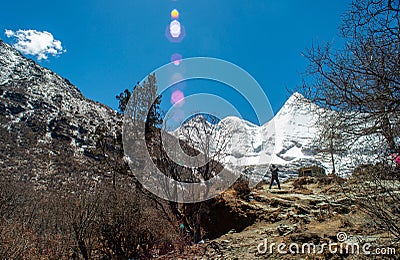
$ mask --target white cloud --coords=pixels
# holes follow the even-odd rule
[[[14,32],[11,30],[5,30],[5,34],[8,38],[14,35]]]
[[[49,55],[55,56],[63,53],[67,51],[62,47],[61,41],[54,39],[53,35],[47,31],[25,30],[19,30],[15,31],[9,30],[5,30],[5,34],[8,38],[12,37],[16,39],[16,43],[12,44],[15,48],[24,54],[36,56],[38,60],[47,59]]]

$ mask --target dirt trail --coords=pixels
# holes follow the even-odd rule
[[[256,217],[254,224],[239,232],[232,230],[219,238],[200,244],[194,245],[184,252],[179,254],[175,253],[165,257],[165,259],[298,259],[356,259],[368,258],[362,255],[340,254],[340,252],[332,254],[327,249],[315,254],[303,254],[299,247],[299,254],[292,254],[288,252],[284,254],[278,252],[278,244],[284,243],[288,246],[283,251],[288,251],[288,247],[292,242],[301,245],[305,243],[312,243],[318,245],[325,243],[338,243],[337,233],[344,232],[351,239],[365,242],[367,238],[384,237],[385,235],[374,229],[373,223],[343,194],[341,186],[332,179],[303,178],[290,180],[282,184],[282,189],[278,190],[276,186],[269,190],[267,184],[252,191],[246,200],[238,198],[234,191],[230,190],[224,193],[221,198],[228,204],[231,209],[244,216]],[[298,250],[293,246],[293,251]],[[317,246],[316,251],[320,250]]]

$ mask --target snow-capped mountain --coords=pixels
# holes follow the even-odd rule
[[[115,134],[116,129],[120,128],[121,120],[113,109],[94,101],[85,98],[77,88],[71,84],[68,80],[24,57],[14,48],[0,40],[0,154],[1,174],[18,174],[21,178],[30,179],[41,178],[52,173],[59,175],[67,173],[74,174],[85,171],[84,175],[96,168],[96,162],[90,160],[89,156],[85,155],[94,144],[90,137],[100,125],[106,125],[111,134]]]
[[[263,125],[258,126],[247,121],[236,117],[227,117],[221,120],[217,125],[218,131],[225,131],[226,133],[218,133],[219,136],[229,136],[230,141],[225,151],[224,161],[225,165],[231,169],[243,171],[247,167],[251,167],[256,175],[264,175],[267,171],[266,167],[271,163],[279,165],[283,168],[287,176],[297,173],[298,167],[312,164],[314,163],[323,164],[329,172],[330,168],[329,162],[321,161],[322,157],[317,155],[313,149],[315,137],[318,131],[316,125],[317,115],[314,111],[318,109],[317,105],[312,104],[299,93],[294,93],[286,102],[279,112],[275,115],[273,119]],[[179,138],[184,139],[182,131],[183,125],[172,133]],[[189,124],[197,120],[190,120]]]
[[[83,96],[80,91],[67,80],[47,69],[40,66],[33,61],[24,57],[15,49],[0,40],[0,96],[4,102],[2,102],[1,113],[11,120],[11,125],[33,114],[36,108],[46,108],[47,115],[43,115],[49,120],[56,117],[58,113],[62,112],[68,117],[82,118],[81,123],[89,128],[99,121],[116,123],[116,111],[106,106],[88,99]],[[77,132],[75,140],[79,140],[79,135]],[[87,123],[85,119],[91,119]]]
[[[275,116],[272,120],[261,126],[257,126],[237,118],[228,118],[223,121],[237,126],[237,130],[232,137],[231,157],[230,160],[233,164],[242,165],[253,165],[271,163],[283,165],[292,163],[296,160],[313,157],[309,150],[317,130],[315,126],[316,116],[311,112],[310,103],[306,100],[298,93],[294,93],[286,102],[279,112]],[[268,157],[263,157],[262,154],[268,154]]]
[[[105,126],[110,134],[116,136],[121,129],[122,119],[113,109],[84,97],[79,90],[66,79],[24,57],[14,48],[0,40],[0,160],[1,172],[6,173],[18,172],[24,178],[38,178],[44,173],[55,172],[62,176],[61,168],[65,168],[64,172],[77,171],[88,173],[96,168],[93,156],[90,152],[94,144],[93,135],[100,126]],[[266,167],[271,163],[278,164],[287,176],[296,174],[298,167],[320,162],[329,173],[331,166],[328,156],[316,153],[313,148],[318,130],[316,124],[318,107],[307,100],[299,93],[294,93],[272,120],[260,126],[236,117],[226,117],[215,125],[209,124],[198,133],[205,138],[211,128],[217,131],[217,136],[227,141],[212,144],[209,148],[211,152],[219,149],[218,145],[224,145],[222,161],[228,168],[242,172],[250,168],[254,174],[263,175],[267,172]],[[195,117],[185,123],[191,132],[203,124],[204,120]],[[171,133],[182,140],[184,125]],[[203,148],[193,146],[201,152]],[[69,170],[77,165],[79,169]],[[363,155],[363,151],[356,153]]]

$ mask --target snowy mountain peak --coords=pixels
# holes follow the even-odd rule
[[[299,105],[303,105],[307,104],[307,105],[311,104],[310,100],[309,100],[303,96],[304,95],[298,92],[294,92],[288,99],[285,103],[285,104],[290,105],[294,105],[298,106]]]
[[[309,102],[308,101],[302,94],[298,92],[294,92],[289,98],[286,103],[290,102],[291,103],[301,100],[305,102]]]
[[[292,94],[284,104],[278,113],[284,111],[288,110],[301,109],[305,109],[309,110],[310,106],[312,105],[311,102],[307,99],[301,94],[297,92],[296,92]]]
[[[277,113],[273,119],[261,126],[258,126],[240,118],[232,116],[222,119],[218,124],[225,127],[219,127],[220,131],[228,131],[219,135],[230,137],[230,143],[225,152],[226,164],[230,169],[242,171],[244,167],[253,166],[255,174],[265,174],[268,163],[274,163],[287,168],[287,172],[295,173],[300,165],[315,163],[315,154],[311,148],[317,131],[316,124],[316,116],[313,109],[311,109],[313,105],[299,93],[296,92],[287,100],[281,110]],[[176,134],[180,131],[178,127]]]
[[[249,127],[254,127],[258,126],[244,119],[234,116],[229,116],[224,118],[219,122],[219,124],[232,125],[238,125],[238,124]]]

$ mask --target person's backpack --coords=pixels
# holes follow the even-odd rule
[[[273,165],[272,165],[270,169],[271,173],[273,177],[277,177],[278,176],[278,172],[279,170],[277,166]]]

